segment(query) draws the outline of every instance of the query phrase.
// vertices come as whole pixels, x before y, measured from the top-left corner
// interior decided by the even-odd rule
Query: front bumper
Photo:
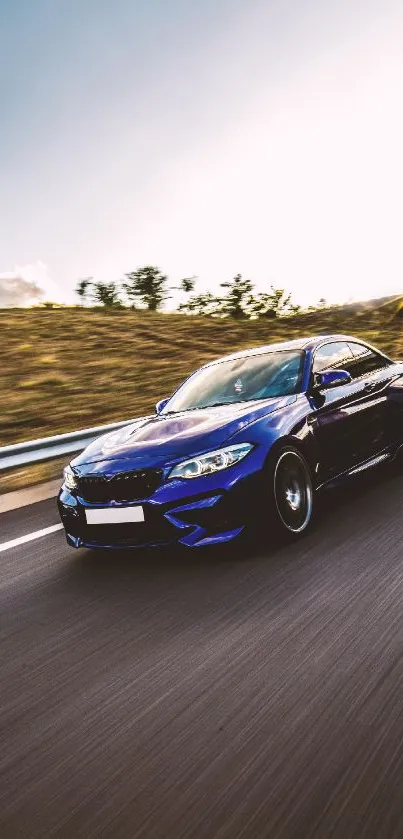
[[[226,471],[190,481],[182,480],[165,481],[149,498],[126,503],[91,504],[62,487],[58,499],[58,507],[68,543],[75,548],[83,547],[95,549],[128,549],[176,544],[192,547],[205,546],[227,542],[237,537],[252,519],[257,507],[259,476],[251,455],[247,472],[242,462]],[[87,525],[85,510],[108,507],[136,506],[143,506],[145,521],[140,523],[109,525]]]

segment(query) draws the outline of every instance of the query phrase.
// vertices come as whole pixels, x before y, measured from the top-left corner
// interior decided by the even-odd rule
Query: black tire
[[[288,446],[276,454],[276,457],[269,472],[269,477],[272,506],[272,520],[274,520],[275,529],[282,535],[292,539],[300,537],[308,530],[312,522],[314,503],[314,489],[311,471],[307,462],[301,453],[295,448]]]

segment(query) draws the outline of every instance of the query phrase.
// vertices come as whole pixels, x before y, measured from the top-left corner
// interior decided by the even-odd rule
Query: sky
[[[77,279],[90,276],[101,281],[121,280],[125,273],[145,264],[157,264],[176,284],[181,277],[198,276],[198,290],[216,290],[239,271],[264,291],[270,284],[290,290],[296,303],[314,303],[324,296],[330,303],[403,292],[403,5],[400,0],[207,0],[12,0],[0,0],[0,301],[10,301],[10,281],[22,277],[21,295],[57,300],[72,303]]]

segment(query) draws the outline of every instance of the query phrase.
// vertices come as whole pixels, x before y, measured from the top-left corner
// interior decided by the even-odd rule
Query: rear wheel
[[[308,465],[302,454],[297,450],[291,447],[287,447],[277,455],[272,475],[272,487],[274,498],[274,514],[276,522],[282,532],[293,537],[301,535],[308,529],[313,515],[313,489],[311,473]]]

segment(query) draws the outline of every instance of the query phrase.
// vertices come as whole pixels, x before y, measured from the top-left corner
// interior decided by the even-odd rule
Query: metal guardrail
[[[18,444],[0,447],[0,471],[28,465],[38,462],[52,459],[70,453],[78,452],[86,447],[91,442],[101,435],[113,431],[130,424],[134,419],[124,421],[70,433],[47,437]]]

